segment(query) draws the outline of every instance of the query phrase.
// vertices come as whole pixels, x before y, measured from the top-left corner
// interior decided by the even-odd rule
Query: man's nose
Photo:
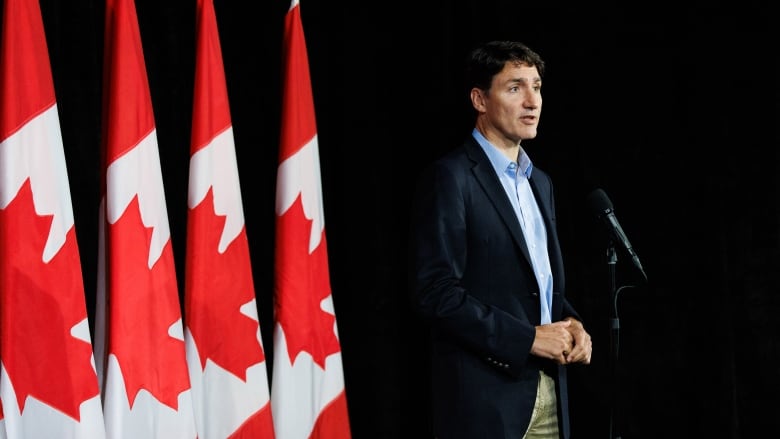
[[[534,109],[538,108],[541,104],[541,95],[537,93],[528,93],[525,98],[524,103],[525,107]]]

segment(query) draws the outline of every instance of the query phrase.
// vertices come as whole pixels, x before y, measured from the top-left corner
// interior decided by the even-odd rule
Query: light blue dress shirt
[[[513,207],[525,238],[540,292],[541,314],[541,324],[551,323],[551,311],[553,282],[547,247],[547,237],[544,222],[532,191],[529,181],[533,167],[530,159],[521,146],[517,162],[507,158],[498,148],[494,146],[475,128],[472,134],[487,155]]]

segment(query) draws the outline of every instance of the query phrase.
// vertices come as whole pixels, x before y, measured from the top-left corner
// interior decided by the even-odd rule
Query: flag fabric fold
[[[197,0],[196,55],[188,203],[187,247],[185,273],[185,339],[197,428],[199,439],[272,439],[274,435],[266,360],[262,343],[243,208],[226,83],[213,0]]]
[[[181,310],[152,103],[134,0],[107,0],[105,9],[103,101],[102,169],[96,321],[96,354],[104,401],[104,416],[108,438],[180,439],[197,437],[186,357]]]
[[[277,170],[274,293],[274,349],[271,397],[275,431],[278,437],[288,439],[346,439],[351,438],[340,345],[330,283],[316,124],[307,53],[300,12],[300,2],[293,0],[285,18],[282,107],[279,165]]]
[[[75,228],[72,202],[47,44],[38,0],[4,0],[0,56],[0,438],[12,439],[54,437],[68,439],[105,437],[104,422],[90,334],[82,270]]]

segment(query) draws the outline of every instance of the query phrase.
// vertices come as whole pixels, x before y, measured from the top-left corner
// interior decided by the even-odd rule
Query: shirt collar
[[[479,144],[488,157],[496,172],[503,173],[511,166],[518,166],[520,170],[526,177],[530,179],[533,168],[532,162],[529,156],[521,146],[520,148],[517,163],[509,159],[497,148],[493,145],[480,133],[478,129],[474,128],[472,134],[475,139]]]

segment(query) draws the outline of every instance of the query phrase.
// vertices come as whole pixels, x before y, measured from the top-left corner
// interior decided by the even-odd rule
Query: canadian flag
[[[271,394],[275,429],[278,436],[285,439],[345,439],[351,436],[347,406],[340,345],[330,283],[316,125],[307,53],[298,0],[293,0],[285,18],[284,50],[285,54],[280,151],[276,193],[275,298],[274,355]]]
[[[105,430],[90,335],[81,265],[58,112],[42,18],[38,0],[4,0],[0,69],[0,418],[0,438],[105,438]]]
[[[262,343],[243,209],[227,90],[213,0],[197,0],[197,42],[189,182],[187,244],[185,275],[185,339],[198,435],[200,439],[236,438],[269,439],[274,438],[266,360]]]
[[[182,320],[153,111],[134,0],[107,0],[105,11],[104,54],[102,202],[100,208],[100,229],[96,318],[96,354],[104,401],[104,413],[107,435],[111,438],[196,438],[190,381],[187,367]]]

